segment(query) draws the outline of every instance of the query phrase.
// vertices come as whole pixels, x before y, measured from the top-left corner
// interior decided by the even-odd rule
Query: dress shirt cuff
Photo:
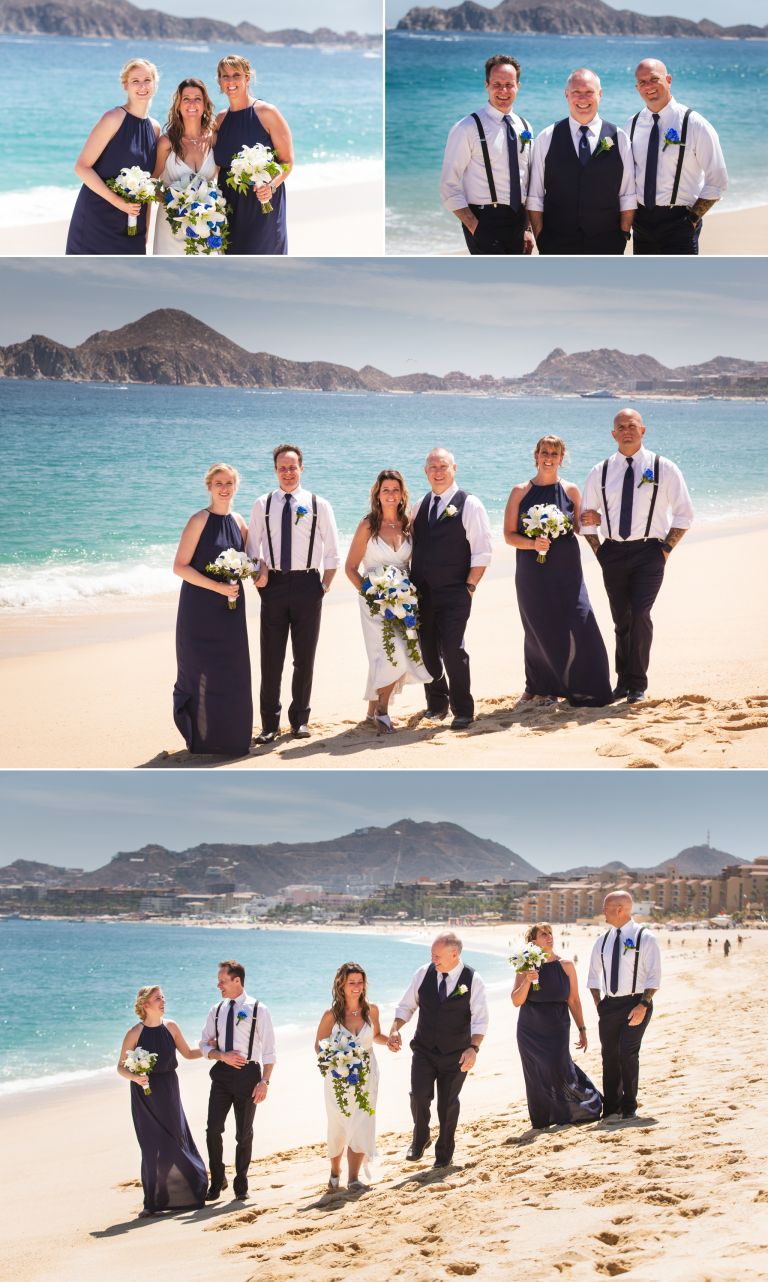
[[[400,1005],[395,1009],[394,1019],[400,1020],[404,1023],[409,1022],[415,1011],[404,1006]]]
[[[723,196],[726,189],[725,187],[718,187],[713,184],[705,184],[695,199],[719,200]],[[695,200],[690,203],[695,204]]]
[[[489,1024],[489,1022],[486,1018],[485,1020],[471,1021],[470,1029],[471,1035],[478,1035],[485,1036],[487,1032]]]
[[[634,195],[627,195],[627,196],[620,198],[619,207],[622,212],[629,210],[636,210],[638,206],[637,197]]]
[[[543,212],[543,199],[538,197],[529,195],[525,203],[527,211]]]
[[[479,567],[477,566],[488,567],[491,563],[491,552],[486,553],[479,553],[471,555],[470,562],[470,567]]]
[[[447,210],[452,213],[460,209],[469,207],[470,203],[464,192],[446,195],[442,199],[442,203]]]

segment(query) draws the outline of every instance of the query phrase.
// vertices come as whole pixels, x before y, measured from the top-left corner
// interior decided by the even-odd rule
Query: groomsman
[[[252,510],[246,546],[249,557],[261,560],[261,574],[255,581],[261,597],[260,645],[261,653],[261,678],[260,701],[262,731],[255,743],[270,744],[278,737],[281,711],[281,685],[289,632],[293,655],[292,699],[287,713],[293,736],[308,739],[312,680],[323,602],[340,563],[336,523],[328,501],[302,488],[303,453],[296,444],[280,444],[272,453],[279,487],[257,499]]]
[[[517,59],[506,55],[493,55],[485,63],[485,80],[488,104],[460,120],[450,131],[446,145],[440,183],[440,195],[444,206],[460,220],[468,249],[471,255],[512,255],[531,254],[533,246],[525,207],[531,154],[532,134],[529,123],[511,110],[518,93],[521,69]]]
[[[632,917],[633,901],[629,892],[617,891],[606,895],[603,912],[610,929],[595,942],[590,959],[588,982],[598,1013],[603,1065],[603,1118],[619,1113],[624,1119],[636,1116],[640,1046],[653,1012],[653,996],[660,986],[661,962],[658,943],[649,929],[636,923]]]
[[[696,255],[703,216],[724,194],[729,181],[717,132],[704,117],[676,101],[671,92],[672,77],[663,63],[656,59],[644,59],[636,69],[636,87],[646,106],[626,124],[633,151],[638,207],[634,225],[634,255]]]
[[[682,473],[674,463],[644,448],[642,441],[646,430],[639,412],[627,408],[616,414],[612,434],[618,446],[617,452],[592,469],[583,488],[581,530],[600,562],[615,627],[617,685],[613,692],[614,699],[626,698],[629,704],[644,700],[653,632],[651,610],[662,583],[666,561],[693,521],[693,507]],[[603,541],[588,529],[601,525]]]
[[[569,108],[569,116],[546,129],[536,138],[533,150],[527,208],[540,255],[623,255],[628,241],[637,204],[631,148],[627,134],[598,115],[602,91],[599,77],[589,69],[582,68],[572,72],[566,84],[565,95]]]
[[[451,708],[453,715],[451,729],[464,730],[474,719],[474,702],[471,694],[469,657],[464,647],[464,635],[477,586],[491,560],[491,532],[487,514],[480,500],[455,485],[456,465],[453,455],[446,449],[436,448],[428,455],[424,469],[431,487],[426,496],[415,504],[411,513],[413,546],[411,578],[420,595],[420,642],[423,660],[433,679],[425,687],[428,715],[443,719]]]
[[[388,1043],[389,1049],[396,1052],[401,1049],[402,1041],[399,1030],[419,1009],[417,1028],[412,1042],[411,1089],[410,1101],[414,1125],[412,1142],[406,1155],[408,1161],[418,1161],[431,1143],[430,1128],[431,1106],[436,1087],[439,1131],[435,1149],[435,1168],[443,1168],[451,1165],[455,1144],[455,1133],[460,1111],[459,1096],[468,1072],[474,1067],[489,1021],[484,982],[475,971],[461,962],[462,942],[453,932],[435,938],[431,951],[431,962],[418,969],[396,1009]]]
[[[249,996],[244,989],[245,969],[235,959],[219,962],[217,984],[222,998],[209,1012],[199,1045],[204,1056],[215,1062],[210,1072],[211,1083],[206,1134],[211,1182],[205,1200],[216,1200],[228,1185],[223,1160],[223,1134],[228,1113],[234,1107],[236,1127],[235,1176],[233,1190],[235,1198],[244,1199],[248,1191],[248,1172],[252,1153],[253,1127],[256,1105],[265,1101],[276,1058],[272,1021],[266,1006]]]

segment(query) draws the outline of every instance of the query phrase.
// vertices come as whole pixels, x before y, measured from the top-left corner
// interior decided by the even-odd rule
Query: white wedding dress
[[[369,668],[364,699],[375,700],[379,690],[396,681],[392,694],[393,699],[407,683],[427,684],[433,678],[422,662],[415,664],[409,654],[405,641],[400,632],[396,630],[393,639],[395,664],[391,663],[383,647],[382,634],[383,618],[379,615],[373,615],[361,594],[360,605],[363,634],[369,661]],[[377,572],[383,570],[385,566],[394,566],[405,571],[409,569],[412,552],[412,542],[407,538],[396,551],[378,536],[368,540],[363,559],[363,573]]]
[[[216,178],[217,169],[212,148],[207,153],[201,169],[197,172],[171,150],[159,180],[167,187],[182,185],[186,186],[192,178],[199,178],[212,183]],[[174,234],[168,222],[163,204],[158,202],[153,247],[153,255],[158,256],[185,255],[185,238],[183,234]],[[220,251],[214,250],[211,256],[220,254]]]
[[[324,1079],[325,1099],[328,1121],[328,1158],[332,1159],[341,1155],[346,1148],[365,1155],[365,1164],[376,1156],[375,1131],[375,1115],[362,1111],[355,1102],[353,1088],[347,1088],[347,1107],[351,1116],[345,1117],[339,1110],[333,1090],[333,1080],[329,1072]],[[372,1026],[366,1022],[359,1034],[352,1034],[370,1056],[368,1079],[365,1087],[371,1107],[375,1109],[379,1082],[378,1064],[373,1053],[374,1040]],[[338,1031],[349,1033],[347,1029],[336,1022],[332,1030],[331,1037]]]

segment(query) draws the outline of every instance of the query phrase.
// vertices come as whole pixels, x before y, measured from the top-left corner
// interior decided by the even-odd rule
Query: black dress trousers
[[[618,685],[631,690],[646,690],[653,630],[651,611],[663,581],[665,566],[664,553],[657,539],[625,541],[608,540],[601,545],[598,555],[615,627],[616,647],[615,661]]]
[[[643,1022],[632,1027],[627,1022],[629,1013],[639,1000],[638,994],[620,997],[604,997],[597,1006],[603,1066],[603,1116],[618,1112],[628,1114],[636,1110],[639,1075],[639,1054],[641,1042],[650,1021],[652,1008],[647,1009]]]
[[[474,717],[474,701],[471,694],[469,657],[464,647],[464,636],[472,605],[472,597],[463,580],[457,584],[434,589],[424,585],[420,589],[420,625],[419,636],[423,660],[433,679],[425,688],[427,707],[432,714],[442,714],[450,708],[455,717]]]
[[[435,1159],[442,1163],[449,1163],[454,1155],[455,1135],[460,1110],[459,1095],[468,1075],[458,1068],[461,1051],[442,1053],[437,1050],[429,1050],[412,1041],[411,1086],[411,1110],[414,1123],[413,1144],[415,1148],[423,1148],[429,1139],[431,1106],[436,1090],[439,1133],[435,1149]]]
[[[206,1133],[211,1187],[220,1188],[224,1180],[223,1137],[226,1120],[230,1110],[234,1108],[236,1127],[236,1140],[234,1193],[239,1196],[248,1190],[248,1171],[251,1160],[253,1139],[253,1124],[256,1106],[252,1098],[252,1092],[261,1079],[260,1064],[251,1061],[239,1069],[218,1060],[210,1071],[211,1082]]]
[[[642,206],[638,206],[633,225],[633,254],[637,256],[658,255],[698,255],[698,245],[702,222],[701,218],[693,223],[690,217],[690,210],[683,206],[668,207],[662,206],[647,210]]]
[[[462,224],[465,241],[471,255],[522,255],[524,251],[524,231],[527,224],[527,215],[523,206],[515,212],[509,205],[486,206],[470,205],[469,207],[478,219],[478,225],[472,235]]]
[[[318,642],[324,593],[319,571],[312,571],[270,572],[267,585],[259,590],[261,599],[260,643],[261,661],[260,713],[263,733],[275,732],[279,729],[281,709],[281,685],[289,634],[293,657],[292,696],[287,716],[294,731],[309,721],[315,655]]]

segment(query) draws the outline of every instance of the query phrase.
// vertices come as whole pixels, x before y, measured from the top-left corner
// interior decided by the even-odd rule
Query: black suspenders
[[[495,207],[498,205],[497,194],[491,166],[490,157],[486,137],[480,117],[477,113],[472,113],[472,118],[475,120],[479,136],[489,189],[490,199],[490,203]],[[530,132],[529,124],[524,118],[520,117],[525,129]],[[521,144],[521,153],[523,150],[523,144]]]
[[[684,115],[681,129],[680,142],[678,146],[678,158],[672,192],[669,207],[675,207],[681,177],[687,136],[688,122],[692,109],[686,108]],[[630,142],[634,137],[635,128],[640,113],[638,112],[632,119],[630,131]]]
[[[311,496],[312,504],[312,521],[306,570],[310,571],[317,524],[317,497],[313,492]],[[265,522],[270,561],[272,570],[276,572],[274,553],[269,518],[272,496],[272,491],[267,498],[265,509]]]
[[[646,541],[649,537],[653,516],[657,500],[659,486],[660,464],[660,457],[657,453],[654,457],[653,474],[653,490],[645,529],[642,541]],[[607,472],[610,458],[603,461],[601,477],[601,489],[604,513],[606,518],[608,533],[608,539],[612,538],[611,526],[606,493],[606,484]]]
[[[635,995],[636,991],[639,966],[640,943],[645,927],[641,926],[638,931],[635,942],[635,955],[631,995]],[[603,978],[603,983],[606,994],[608,994],[608,987],[605,972],[604,951],[606,943],[611,932],[610,930],[605,933],[603,938],[600,953]]]
[[[257,1000],[254,1005],[246,1059],[250,1062],[252,1054],[256,1027],[256,1020],[259,1002]],[[224,1003],[223,1000],[217,1005],[214,1018],[216,1037],[216,1050],[221,1050],[219,1038],[218,1022],[218,1018],[221,1007]]]

